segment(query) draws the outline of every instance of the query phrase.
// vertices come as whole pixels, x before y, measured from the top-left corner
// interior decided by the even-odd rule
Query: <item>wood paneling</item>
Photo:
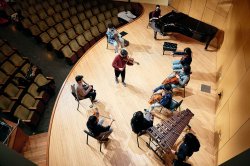
[[[192,0],[180,0],[179,7],[178,5],[178,10],[186,14],[189,14],[191,6]]]
[[[250,140],[249,142],[250,134],[249,130],[250,128],[250,120],[248,120],[239,130],[225,145],[219,152],[218,155],[218,164],[221,164],[233,157],[242,152],[250,147]]]
[[[229,120],[229,107],[227,102],[221,110],[217,117],[216,116],[215,130],[218,135],[219,140],[217,140],[219,145],[219,150],[229,139],[229,123],[230,125]]]
[[[250,55],[249,57],[250,49],[250,37],[245,44],[243,49],[244,51],[245,61],[246,69],[249,69],[250,65]],[[250,36],[249,34],[248,37]]]
[[[232,137],[243,124],[249,119],[250,115],[250,105],[249,98],[245,96],[249,96],[250,92],[250,71],[248,71],[244,78],[240,83],[237,88],[232,95],[229,100],[230,121],[230,137]]]
[[[212,20],[215,12],[213,11],[215,10],[211,10],[211,9],[206,7],[204,10],[203,17],[202,16],[202,21],[207,23],[210,24],[212,23]]]
[[[218,4],[217,3],[216,12],[218,13],[223,17],[225,17],[223,18],[227,17],[227,15],[232,5],[232,1],[228,0],[220,0]]]
[[[218,0],[208,0],[206,4],[206,7],[210,9],[215,11],[218,3],[220,1]]]
[[[227,71],[223,77],[222,75],[222,80],[218,87],[219,90],[224,92],[223,93],[222,98],[221,98],[219,107],[218,108],[219,111],[221,107],[222,108],[226,101],[228,100],[232,93],[235,89],[238,83],[243,77],[246,71],[245,66],[244,57],[242,54],[242,48],[235,57],[232,63]]]
[[[206,3],[206,0],[192,0],[192,1],[189,14],[190,16],[199,20],[203,19],[202,18]]]
[[[213,16],[212,23],[211,21],[212,25],[213,25],[220,29],[223,29],[223,26],[225,22],[225,17],[221,16],[219,13],[215,12]]]

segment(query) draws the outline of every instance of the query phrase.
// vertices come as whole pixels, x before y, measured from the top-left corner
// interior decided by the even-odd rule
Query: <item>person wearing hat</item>
[[[126,87],[125,78],[126,69],[126,65],[128,61],[127,59],[128,53],[126,50],[127,49],[122,48],[124,49],[121,49],[120,53],[115,57],[112,63],[113,69],[114,67],[115,79],[116,83],[119,83],[118,77],[121,75],[122,80],[122,84]]]
[[[113,45],[114,45],[115,49],[115,53],[118,53],[119,44],[120,44],[122,49],[124,46],[124,39],[122,37],[114,27],[114,25],[110,23],[109,25],[108,23],[108,28],[106,33],[107,37],[107,39],[108,43],[109,43]]]
[[[87,127],[92,134],[93,132],[94,137],[98,138],[96,139],[101,139],[102,141],[106,141],[108,140],[108,136],[112,133],[113,130],[110,125],[104,127],[102,124],[103,124],[104,120],[105,119],[100,119],[100,121],[97,113],[96,115],[94,115],[90,116],[88,120],[86,126],[87,124]]]
[[[96,91],[94,90],[92,85],[88,85],[83,79],[83,76],[82,75],[78,75],[75,77],[76,83],[77,81],[77,85],[76,92],[77,90],[77,95],[80,101],[81,100],[86,98],[90,98],[90,99],[92,103],[98,101],[94,99],[96,98]]]
[[[150,106],[149,110],[145,110],[146,112],[150,112],[156,107],[163,107],[169,109],[170,107],[170,105],[172,101],[172,88],[170,84],[166,84],[166,85],[161,86],[155,89],[154,92],[155,93],[159,90],[163,89],[162,90],[164,91],[160,92],[162,96],[161,100],[154,103],[150,105]]]
[[[191,49],[187,47],[187,48],[184,49],[184,52],[173,52],[173,54],[180,55],[185,55],[179,60],[177,60],[173,61],[173,69],[174,71],[181,70],[183,66],[190,66],[192,61],[192,53]]]

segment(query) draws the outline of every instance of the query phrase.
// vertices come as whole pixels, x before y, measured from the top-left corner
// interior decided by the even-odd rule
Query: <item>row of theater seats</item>
[[[34,128],[36,127],[39,121],[42,114],[45,110],[45,106],[53,93],[55,87],[53,78],[46,77],[42,74],[40,70],[31,63],[28,58],[21,56],[19,52],[11,47],[7,41],[0,39],[0,106],[1,114],[5,117],[11,120],[19,119],[28,125]]]
[[[69,64],[74,64],[83,54],[87,49],[102,37],[104,36],[108,25],[110,23],[117,27],[120,25],[117,15],[120,12],[125,10],[132,10],[132,7],[130,3],[122,3],[122,4],[107,0],[105,1],[99,1],[94,0],[92,1],[78,2],[69,0],[71,1],[65,1],[61,3],[48,1],[43,1],[42,3],[38,3],[34,4],[33,1],[28,1],[30,6],[26,10],[22,10],[26,17],[22,21],[22,27],[30,32],[34,36],[40,39],[43,43],[48,44],[49,48],[53,48],[58,55],[64,56]],[[21,3],[18,7],[19,2],[13,6],[14,10],[17,10],[25,6]]]

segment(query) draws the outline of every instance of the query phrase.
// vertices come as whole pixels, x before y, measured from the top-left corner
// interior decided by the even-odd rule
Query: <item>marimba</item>
[[[180,135],[184,129],[189,123],[191,119],[194,115],[189,109],[187,109],[174,115],[172,117],[165,120],[161,123],[157,124],[157,125],[150,128],[147,131],[150,137],[149,142],[149,146],[156,154],[159,158],[160,157],[164,162],[163,157],[167,151],[171,149]]]

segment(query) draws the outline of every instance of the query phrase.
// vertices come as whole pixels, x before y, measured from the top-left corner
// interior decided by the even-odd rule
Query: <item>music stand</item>
[[[128,34],[127,32],[123,31],[121,32],[120,33],[121,37],[122,37]]]

